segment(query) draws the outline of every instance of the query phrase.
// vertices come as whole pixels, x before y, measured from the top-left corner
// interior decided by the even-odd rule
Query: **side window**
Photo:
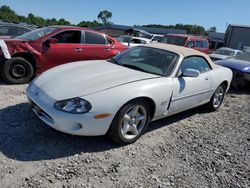
[[[30,31],[29,29],[24,28],[20,28],[20,35],[24,34]]]
[[[20,28],[15,26],[9,26],[7,35],[15,36],[19,35],[19,32]]]
[[[4,26],[3,26],[1,27],[0,28],[0,35],[7,35],[8,33],[8,29],[9,31],[8,27]]]
[[[189,57],[185,59],[184,60],[181,65],[180,70],[181,72],[177,75],[181,75],[181,73],[182,73],[187,69],[192,69],[197,70],[201,73],[207,72],[207,71],[211,70],[211,68],[207,61],[202,57]]]
[[[202,42],[200,41],[196,41],[196,47],[198,48],[202,48]]]
[[[194,41],[189,41],[187,45],[188,48],[193,48],[194,46]]]
[[[58,41],[58,43],[66,43],[77,44],[81,43],[81,31],[65,31],[60,33],[50,38],[56,38]]]
[[[88,44],[99,44],[106,45],[106,41],[105,37],[99,34],[92,32],[85,31],[85,43]]]
[[[207,41],[203,40],[202,41],[202,47],[204,48],[208,48],[209,47],[209,43]]]

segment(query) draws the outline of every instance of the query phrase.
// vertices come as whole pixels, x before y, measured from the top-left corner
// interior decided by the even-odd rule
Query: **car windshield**
[[[175,53],[165,50],[154,48],[142,46],[137,46],[139,47],[134,47],[116,56],[109,60],[111,62],[126,67],[136,70],[153,74],[164,76],[169,76],[171,73],[176,64],[178,59],[178,55]]]
[[[159,36],[154,36],[152,40],[153,41],[158,41],[162,39],[163,38],[165,37]]]
[[[250,62],[250,52],[245,52],[247,53],[242,53],[233,57],[232,59],[241,60]]]
[[[140,38],[144,38],[152,40],[151,39],[152,37],[153,36],[147,33],[140,33],[139,36]]]
[[[218,49],[213,53],[217,54],[229,56],[232,56],[236,53],[234,51],[225,49]]]
[[[58,28],[54,27],[44,27],[46,28],[37,29],[24,34],[17,37],[15,38],[20,39],[22,39],[30,41],[37,40],[37,39],[46,35],[56,30]]]
[[[158,43],[159,42],[165,43],[172,44],[180,46],[184,46],[187,39],[186,37],[170,36],[165,36],[167,37],[161,37],[163,38],[159,39]]]

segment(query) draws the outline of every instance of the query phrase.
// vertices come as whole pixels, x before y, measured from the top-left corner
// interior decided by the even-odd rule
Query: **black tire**
[[[21,57],[14,57],[1,63],[1,65],[0,69],[1,75],[4,81],[10,84],[20,84],[27,83],[32,77],[34,73],[34,69],[30,62]]]
[[[133,143],[140,138],[140,136],[144,133],[147,128],[148,124],[150,120],[150,111],[148,103],[143,100],[137,99],[139,100],[133,100],[125,104],[118,112],[114,118],[109,129],[108,133],[107,133],[110,139],[111,139],[116,143],[120,145],[125,145]],[[141,120],[144,125],[141,129],[137,136],[136,136],[133,138],[129,139],[124,137],[122,133],[122,130],[124,118],[126,113],[135,106],[140,106],[146,114],[145,116],[145,120]],[[140,107],[138,111],[139,113],[140,111]],[[138,127],[141,126],[143,125],[138,125]],[[144,121],[145,123],[145,124],[143,123]]]
[[[222,84],[218,86],[215,91],[208,104],[207,105],[209,111],[216,111],[221,105],[224,99],[225,94],[226,90],[226,88],[225,84]],[[222,94],[219,100],[221,101],[219,102],[215,105],[215,101],[216,99],[214,98],[218,97],[217,92],[221,93]]]

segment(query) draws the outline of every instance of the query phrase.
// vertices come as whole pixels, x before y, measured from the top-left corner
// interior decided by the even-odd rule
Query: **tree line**
[[[65,18],[58,19],[54,18],[50,19],[45,19],[39,16],[35,16],[34,14],[30,13],[29,12],[28,16],[23,16],[16,14],[17,13],[8,6],[4,5],[0,7],[0,20],[5,21],[3,22],[26,23],[32,25],[37,25],[35,26],[41,27],[53,25],[74,25],[70,23],[70,21],[63,19]],[[76,25],[79,26],[84,27],[95,26],[99,26],[103,24],[101,23],[96,20],[92,21],[82,21]]]
[[[186,30],[187,32],[187,34],[192,34],[205,36],[208,35],[209,32],[216,32],[216,30],[217,30],[215,26],[211,27],[207,30],[202,26],[197,25],[185,24],[168,25],[152,24],[148,24],[150,25],[143,25],[143,27],[151,27],[158,28],[171,29],[175,29]]]
[[[0,7],[0,20],[7,22],[20,22],[38,26],[39,27],[54,25],[74,25],[69,22],[71,21],[66,20],[63,18],[57,20],[56,18],[49,19],[45,19],[39,16],[35,16],[34,14],[30,13],[29,12],[28,16],[23,16],[16,14],[14,10],[13,10],[8,6],[4,5]],[[167,29],[177,29],[186,30],[188,34],[203,35],[203,36],[208,34],[208,32],[216,32],[216,26],[212,27],[207,30],[202,26],[197,25],[185,24],[168,25],[154,24],[150,24],[148,25],[141,25],[144,27],[164,28]],[[84,27],[89,27],[105,25],[112,24],[114,24],[108,20],[112,17],[112,12],[106,10],[102,10],[97,16],[97,19],[101,21],[102,22],[96,21],[98,20],[88,21],[81,21],[81,22],[77,24],[77,26]]]

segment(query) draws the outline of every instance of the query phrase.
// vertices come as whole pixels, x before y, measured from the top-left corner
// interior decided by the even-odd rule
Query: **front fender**
[[[139,97],[145,97],[149,98],[153,100],[155,104],[155,113],[153,119],[159,116],[162,116],[166,114],[168,109],[167,109],[169,104],[173,89],[173,82],[172,78],[160,77],[162,78],[157,78],[153,79],[140,81],[127,84],[123,85],[103,91],[81,97],[88,101],[93,105],[91,111],[96,114],[100,114],[107,113],[112,114],[112,120],[115,115],[123,105],[129,101]]]

